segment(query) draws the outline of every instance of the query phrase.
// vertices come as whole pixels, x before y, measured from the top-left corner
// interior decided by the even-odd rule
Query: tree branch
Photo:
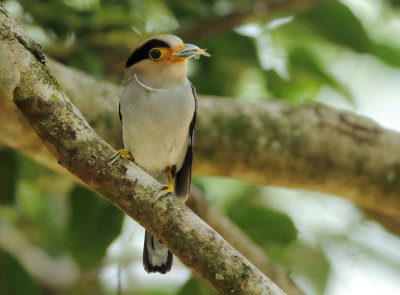
[[[70,90],[69,95],[72,100],[78,101],[83,97],[87,97],[80,106],[80,110],[85,114],[85,118],[95,126],[97,132],[106,135],[112,133],[113,137],[108,136],[109,142],[114,142],[115,147],[121,145],[119,121],[108,111],[113,108],[109,105],[118,104],[117,92],[115,86],[106,82],[99,82],[79,71],[71,70],[65,72],[65,66],[50,60],[51,69],[60,74],[65,73],[65,88]],[[287,273],[280,267],[270,262],[262,251],[251,241],[233,224],[224,216],[211,207],[199,193],[193,193],[187,202],[187,206],[225,238],[231,244],[265,274],[267,275],[285,291],[289,294],[302,294],[291,281]],[[0,121],[2,125],[0,129],[0,137],[7,145],[16,149],[37,161],[39,163],[57,172],[71,175],[61,167],[32,130],[26,120],[11,101],[1,100],[0,105],[4,117]],[[93,94],[93,90],[100,93],[99,95]],[[74,87],[73,81],[77,82]],[[80,94],[80,90],[85,91]]]
[[[278,101],[267,101],[259,103],[200,96],[193,173],[197,175],[212,175],[227,176],[257,184],[281,186],[316,191],[347,198],[364,207],[400,218],[400,134],[383,128],[371,120],[361,116],[316,104],[309,104],[294,106]],[[56,62],[50,62],[51,69],[61,81],[72,100],[88,119],[101,136],[116,147],[122,147],[117,107],[121,88],[106,82],[98,81],[79,71],[70,69]],[[0,117],[0,139],[4,144],[22,151],[42,163],[48,161],[40,142],[16,113],[15,107],[7,101],[2,101],[0,107],[3,111]],[[5,72],[8,65],[3,63]],[[55,166],[55,162],[46,164]]]
[[[236,249],[246,257],[251,262],[288,294],[293,295],[298,295],[303,294],[291,281],[287,272],[280,266],[270,261],[263,250],[252,242],[246,234],[245,234],[226,217],[214,208],[210,206],[205,198],[198,189],[192,186],[190,196],[186,203],[186,205],[190,208],[209,225],[219,233]]]
[[[120,131],[121,129],[119,120],[117,116],[117,107],[120,93],[118,88],[111,83],[98,81],[79,71],[68,68],[50,59],[49,63],[53,71],[63,78],[63,84],[71,100],[78,102],[80,111],[85,114],[85,118],[95,130],[115,146],[121,146],[122,142]],[[301,294],[291,281],[287,274],[277,265],[270,262],[262,251],[221,214],[209,206],[199,194],[195,192],[186,204],[201,218],[220,233],[223,237],[243,254],[262,271],[267,275],[289,294]],[[0,119],[0,139],[9,146],[18,150],[45,166],[60,173],[66,174],[66,170],[61,167],[32,130],[26,120],[11,101],[1,100],[0,105],[3,115]]]
[[[214,101],[207,100],[202,103],[199,111],[201,115],[197,132],[197,148],[195,172],[200,174],[223,175],[255,183],[306,189],[348,198],[365,207],[377,210],[399,217],[400,213],[400,135],[393,131],[382,128],[372,120],[350,113],[315,104],[310,104],[294,107],[282,103],[271,101],[264,103],[230,102],[222,100]]]
[[[0,61],[6,65],[6,71],[0,70],[0,94],[2,100],[12,100],[23,114],[44,143],[60,164],[91,187],[95,189],[116,206],[137,221],[165,244],[187,266],[199,275],[219,293],[242,294],[284,294],[278,287],[250,263],[211,228],[192,212],[177,198],[170,194],[161,198],[157,198],[160,192],[160,184],[134,164],[127,160],[118,161],[112,166],[108,165],[108,157],[115,151],[94,132],[78,110],[60,90],[59,85],[47,68],[24,44],[29,38],[21,32],[0,4],[0,27],[3,37],[0,41]]]

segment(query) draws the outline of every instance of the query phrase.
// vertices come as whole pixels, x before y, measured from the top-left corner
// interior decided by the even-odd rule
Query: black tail
[[[154,238],[151,234],[146,231],[145,236],[144,242],[143,257],[143,261],[144,269],[149,273],[153,273],[158,272],[164,274],[169,271],[170,271],[172,266],[173,256],[166,246],[165,246],[158,240]]]

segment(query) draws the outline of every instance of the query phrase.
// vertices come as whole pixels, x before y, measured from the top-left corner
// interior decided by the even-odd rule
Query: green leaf
[[[69,57],[70,62],[69,60],[71,66],[82,69],[83,70],[92,75],[93,75],[98,78],[102,78],[104,73],[104,70],[103,65],[101,60],[96,54],[94,51],[87,48],[80,48],[80,50],[75,51],[73,57]]]
[[[196,42],[196,45],[206,49],[211,54],[211,58],[201,58],[190,65],[192,69],[195,69],[194,74],[190,76],[190,79],[197,88],[200,89],[202,94],[232,96],[235,94],[235,86],[245,70],[255,68],[258,66],[257,52],[254,44],[251,38],[239,34],[235,32],[227,32],[216,37]]]
[[[20,294],[38,295],[43,294],[40,290],[38,285],[33,278],[29,275],[15,258],[8,254],[4,252],[0,251],[0,294],[9,295],[22,295]]]
[[[181,288],[177,293],[177,295],[185,295],[189,294],[204,295],[213,295],[214,293],[201,282],[196,278],[192,276],[192,277],[187,280],[187,281]]]
[[[284,258],[288,267],[294,271],[294,277],[300,277],[308,282],[307,286],[311,286],[313,288],[312,292],[308,292],[306,293],[319,294],[324,294],[330,275],[330,264],[324,252],[319,248],[314,248],[302,242],[291,243],[289,248],[286,249]]]
[[[132,294],[151,295],[176,295],[176,290],[171,288],[166,288],[162,286],[157,287],[153,286],[153,288],[149,288],[145,287],[142,289],[136,290],[125,294]]]
[[[370,38],[359,19],[355,16],[347,6],[337,1],[332,1],[320,5],[316,5],[298,18],[298,20],[308,23],[314,31],[318,32],[323,37],[334,43],[350,48],[359,53],[369,53],[374,55],[382,61],[393,66],[400,67],[400,49],[394,47],[376,42]]]
[[[302,47],[295,47],[290,50],[289,55],[289,60],[292,66],[298,70],[293,71],[292,80],[297,80],[300,73],[298,72],[304,73],[305,71],[308,76],[310,80],[319,82],[330,86],[335,89],[343,95],[348,101],[352,103],[354,102],[349,91],[342,85],[324,68],[323,64],[309,49]]]
[[[384,62],[388,64],[393,66],[400,67],[400,50],[399,48],[395,48],[391,46],[383,44],[375,43],[372,46],[371,52],[380,59]]]
[[[8,149],[1,149],[0,152],[0,205],[10,205],[14,204],[15,200],[15,189],[16,189],[18,165],[16,158],[15,151]]]
[[[65,252],[64,236],[65,225],[67,220],[68,209],[65,202],[67,193],[70,191],[72,181],[38,164],[32,160],[18,153],[19,177],[16,194],[16,206],[20,220],[18,224],[19,229],[24,232],[27,238],[33,241],[38,246],[53,255],[60,254]]]
[[[286,214],[267,208],[262,205],[251,201],[254,198],[246,197],[231,205],[231,207],[226,211],[229,218],[239,226],[250,238],[267,251],[277,246],[282,246],[287,244],[296,239],[297,231],[291,219]]]
[[[106,252],[107,248],[110,244],[119,234],[122,226],[123,214],[116,208],[108,202],[100,197],[94,192],[82,186],[75,186],[70,193],[70,200],[71,214],[68,226],[68,231],[67,240],[69,250],[78,263],[82,268],[86,268],[94,266],[100,263]]]
[[[325,69],[323,64],[312,51],[305,47],[301,46],[295,46],[292,48],[288,49],[288,70],[290,75],[290,79],[285,79],[281,77],[274,71],[265,71],[264,74],[268,83],[268,88],[276,97],[284,99],[294,103],[300,103],[312,100],[322,85],[327,85],[339,92],[350,103],[355,103],[348,89],[338,81]]]
[[[288,50],[288,56],[290,79],[288,80],[282,78],[273,71],[268,71],[264,73],[268,82],[269,89],[276,97],[283,98],[292,102],[297,103],[312,100],[322,85],[327,85],[339,92],[348,102],[353,104],[354,101],[348,89],[338,81],[325,69],[323,64],[312,51],[304,47],[296,46]]]
[[[316,5],[298,18],[307,22],[313,26],[311,27],[323,36],[333,42],[344,46],[349,47],[358,52],[366,52],[369,50],[371,42],[361,23],[354,15],[347,6],[337,1],[329,1],[331,2],[324,3],[320,5]]]

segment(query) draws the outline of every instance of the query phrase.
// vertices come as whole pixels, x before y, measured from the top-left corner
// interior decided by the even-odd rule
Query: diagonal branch
[[[198,122],[196,128],[196,140],[194,174],[227,176],[257,184],[280,186],[317,191],[350,199],[363,207],[400,218],[400,134],[383,128],[371,120],[361,116],[316,104],[293,106],[277,101],[267,101],[258,103],[218,98],[200,97]],[[120,87],[104,82],[99,81],[79,71],[68,68],[56,62],[51,62],[50,67],[63,84],[67,93],[98,133],[115,147],[121,147],[120,123],[118,116],[118,101],[121,91]],[[55,166],[56,162],[48,163],[45,150],[12,105],[6,101],[0,102],[2,113],[0,120],[0,140],[5,144],[21,151],[40,162]],[[7,65],[3,63],[5,71]]]
[[[115,146],[121,145],[120,130],[120,124],[116,114],[110,112],[118,103],[118,89],[110,83],[98,81],[78,71],[73,70],[65,71],[65,67],[51,60],[50,64],[53,70],[63,76],[64,86],[68,91],[70,96],[74,101],[78,101],[80,110],[85,114],[85,118],[90,122],[91,126],[95,126],[96,131],[104,136],[108,135],[107,139]],[[186,204],[201,218],[220,233],[230,243],[243,254],[264,273],[271,277],[281,288],[290,294],[300,294],[299,290],[293,285],[288,276],[279,266],[274,264],[267,259],[264,253],[221,214],[209,206],[199,194],[195,192]],[[66,170],[61,167],[47,149],[43,145],[24,118],[11,101],[0,100],[0,105],[3,115],[0,119],[0,138],[10,146],[26,154],[38,162],[51,169],[65,174]],[[80,102],[81,96],[86,98]],[[99,95],[93,94],[94,89]]]
[[[135,165],[127,160],[118,161],[115,165],[108,165],[108,157],[115,151],[94,132],[78,110],[60,89],[58,84],[45,65],[36,58],[16,36],[18,28],[0,4],[0,21],[2,36],[0,43],[0,60],[8,69],[0,71],[0,100],[13,100],[26,119],[59,163],[77,177],[96,190],[116,206],[137,221],[159,239],[163,241],[174,254],[187,266],[200,276],[219,293],[242,294],[284,294],[280,289],[191,211],[177,198],[170,194],[162,198],[157,198],[160,192],[160,184]],[[31,40],[21,32],[18,33],[23,40]]]
[[[274,282],[288,294],[293,295],[298,295],[303,294],[291,281],[288,274],[281,266],[274,263],[267,257],[262,249],[255,244],[236,226],[226,217],[220,213],[214,208],[209,205],[205,198],[198,189],[192,186],[190,196],[186,204],[190,208],[209,225],[219,233],[236,249],[248,259],[259,269],[265,274],[269,276]]]

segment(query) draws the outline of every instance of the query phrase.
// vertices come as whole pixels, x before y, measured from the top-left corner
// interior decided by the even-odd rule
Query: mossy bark
[[[321,192],[350,199],[360,206],[399,218],[400,214],[400,137],[399,133],[383,128],[369,119],[347,112],[337,110],[318,104],[307,104],[299,106],[293,106],[277,101],[268,101],[255,103],[221,98],[200,96],[199,101],[198,122],[196,128],[195,151],[193,175],[215,175],[232,177],[255,184],[280,186]],[[110,83],[99,81],[79,71],[70,69],[56,62],[50,61],[49,66],[64,87],[65,91],[99,135],[116,148],[122,147],[120,122],[118,116],[118,104],[121,88]],[[49,161],[48,153],[13,105],[7,101],[0,101],[1,114],[0,119],[0,142],[21,151],[43,164],[58,169],[56,163]],[[5,79],[14,79],[20,74],[8,69],[12,57],[6,51],[2,56],[2,70],[8,74]],[[14,38],[14,34],[7,29],[11,23],[6,19],[0,27],[3,40]],[[51,81],[53,77],[43,78],[47,71],[41,70],[40,78],[45,82]],[[37,58],[31,63],[42,64]]]
[[[78,110],[60,90],[59,85],[44,63],[35,46],[26,47],[33,42],[18,29],[0,4],[0,22],[7,25],[2,27],[3,37],[0,41],[0,61],[7,66],[7,71],[0,71],[0,97],[3,105],[12,100],[59,164],[99,193],[138,222],[159,239],[187,266],[200,276],[215,290],[221,294],[285,294],[281,290],[203,221],[183,204],[180,200],[171,194],[158,198],[161,191],[161,185],[138,167],[126,159],[109,166],[108,157],[116,151],[95,133]]]
[[[350,199],[362,207],[369,208],[396,217],[400,217],[400,134],[382,127],[369,119],[349,112],[341,111],[318,104],[307,104],[299,106],[292,106],[279,101],[251,102],[220,98],[199,96],[198,122],[196,127],[195,152],[193,171],[194,175],[211,175],[226,176],[256,184],[280,186],[321,192]],[[79,71],[70,69],[50,60],[49,66],[62,83],[66,92],[102,138],[117,148],[122,147],[120,125],[118,114],[118,104],[121,88],[110,83],[96,80]],[[4,144],[22,151],[41,163],[56,169],[38,140],[10,102],[4,101],[0,103],[3,114],[0,118],[0,139]]]

